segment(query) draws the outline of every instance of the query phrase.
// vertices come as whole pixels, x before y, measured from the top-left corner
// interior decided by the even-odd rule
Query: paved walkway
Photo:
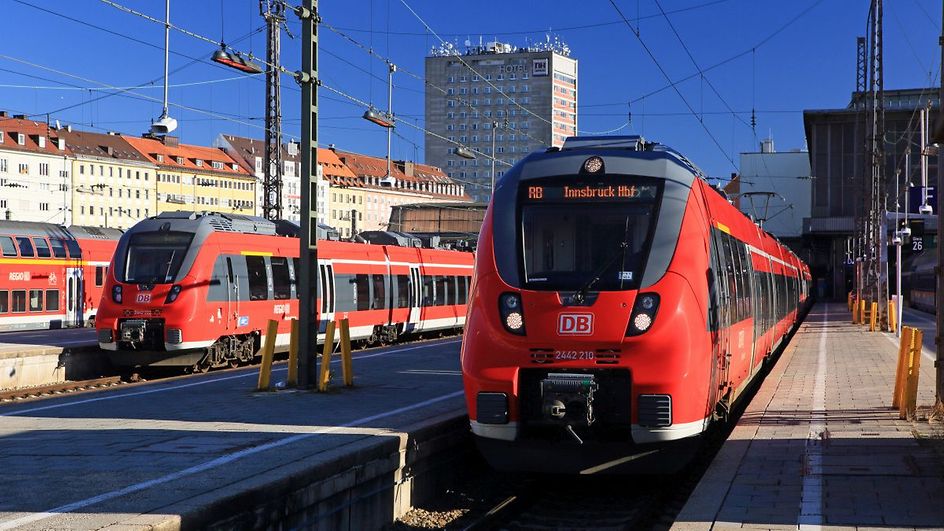
[[[468,429],[458,362],[459,340],[452,339],[361,351],[354,354],[355,388],[341,389],[338,358],[331,393],[291,392],[253,393],[258,367],[153,382],[144,385],[0,406],[0,529],[112,529],[121,531],[207,527],[215,524],[219,529],[263,527],[276,521],[286,528],[330,528],[366,529],[390,522],[411,505],[423,457],[435,454],[438,442],[453,433],[465,440]],[[274,369],[273,381],[285,379],[285,365]]]
[[[944,439],[932,444],[926,437],[935,433],[944,438],[940,425],[899,420],[897,411],[890,407],[897,356],[897,342],[891,334],[871,333],[850,322],[850,313],[840,304],[818,304],[812,311],[750,404],[735,429],[676,520],[673,529],[721,529],[740,528],[767,529],[858,528],[944,528]],[[933,362],[925,351],[920,378],[918,405],[933,405]]]

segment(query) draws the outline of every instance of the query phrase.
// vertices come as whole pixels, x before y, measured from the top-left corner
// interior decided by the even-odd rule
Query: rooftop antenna
[[[163,88],[163,110],[162,114],[158,120],[151,124],[150,130],[152,134],[159,135],[166,135],[174,131],[177,127],[177,121],[169,116],[168,109],[168,80],[169,50],[170,18],[170,0],[165,0],[165,12],[164,65]]]

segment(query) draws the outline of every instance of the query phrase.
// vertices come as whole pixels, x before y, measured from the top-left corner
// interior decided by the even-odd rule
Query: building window
[[[48,176],[49,174],[49,167],[48,163],[40,163],[39,166],[39,171],[40,175],[44,176]]]
[[[39,205],[40,211],[49,211],[49,204],[47,203],[40,203]]]
[[[19,173],[22,174],[28,174],[29,172],[29,167],[27,163],[20,163],[19,166]]]

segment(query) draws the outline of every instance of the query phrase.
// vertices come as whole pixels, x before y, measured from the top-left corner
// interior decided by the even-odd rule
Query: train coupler
[[[582,440],[573,429],[574,426],[589,427],[595,421],[593,410],[594,393],[598,390],[599,385],[595,380],[594,375],[586,374],[551,373],[541,381],[540,386],[543,403],[544,423],[562,426],[577,442],[582,444]]]

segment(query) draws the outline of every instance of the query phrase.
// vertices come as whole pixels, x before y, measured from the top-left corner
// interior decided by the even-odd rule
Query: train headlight
[[[651,325],[652,319],[649,315],[644,313],[640,313],[634,317],[633,321],[633,325],[636,329],[640,331],[644,331],[648,329]]]
[[[641,334],[647,331],[652,325],[658,309],[660,300],[659,295],[654,293],[642,293],[637,296],[631,316],[629,325],[626,332],[626,336],[632,336]]]
[[[520,335],[525,335],[525,326],[523,312],[520,295],[517,293],[504,293],[499,298],[499,310],[502,322],[507,331],[513,334]]]
[[[121,304],[122,302],[122,285],[117,284],[112,287],[111,297],[114,303]]]
[[[165,299],[165,304],[169,304],[174,302],[180,294],[181,290],[181,285],[173,285]]]

